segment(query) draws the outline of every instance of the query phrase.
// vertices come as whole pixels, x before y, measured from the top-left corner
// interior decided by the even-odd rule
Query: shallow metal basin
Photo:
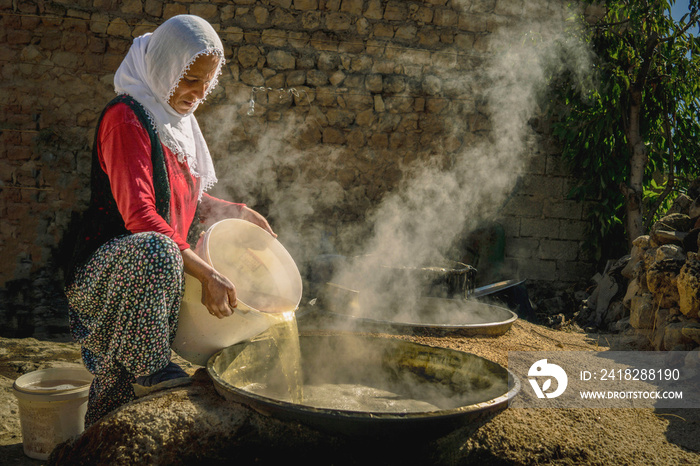
[[[516,313],[505,307],[488,304],[474,300],[453,299],[424,297],[419,299],[410,312],[385,312],[381,309],[360,310],[361,306],[327,306],[314,312],[299,313],[299,324],[302,329],[323,328],[348,331],[374,332],[396,334],[428,334],[436,336],[471,336],[476,335],[497,336],[505,334],[518,318]]]
[[[266,379],[275,368],[271,362],[277,358],[274,340],[267,338],[236,344],[217,353],[208,360],[207,370],[218,393],[225,398],[248,406],[261,414],[292,422],[299,422],[321,431],[333,434],[379,438],[416,435],[424,439],[442,436],[464,426],[478,427],[495,413],[507,407],[509,401],[519,390],[520,384],[517,378],[504,367],[473,354],[450,349],[427,346],[395,338],[355,334],[303,335],[299,337],[304,388],[321,384],[365,384],[393,393],[396,400],[409,398],[434,405],[434,409],[419,411],[397,412],[393,410],[376,410],[338,409],[293,402],[283,393],[278,396],[262,395],[240,388],[239,380],[231,379],[231,371],[245,373],[246,382]]]

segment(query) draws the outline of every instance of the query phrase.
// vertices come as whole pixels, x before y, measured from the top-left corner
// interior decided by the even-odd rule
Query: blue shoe
[[[150,375],[136,377],[136,381],[133,385],[136,397],[141,397],[153,392],[161,390],[190,384],[192,381],[191,377],[179,366],[171,360],[166,367]]]

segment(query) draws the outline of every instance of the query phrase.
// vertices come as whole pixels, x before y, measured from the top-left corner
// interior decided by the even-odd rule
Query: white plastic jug
[[[302,282],[300,274],[292,257],[280,242],[263,229],[247,221],[236,219],[227,219],[210,226],[196,250],[199,255],[235,285],[239,304],[232,315],[222,319],[212,316],[201,302],[201,282],[187,274],[185,278],[185,291],[180,310],[178,328],[172,347],[175,352],[192,363],[204,366],[211,355],[222,349],[255,336],[268,329],[272,322],[265,314],[292,312],[298,308],[302,294]]]

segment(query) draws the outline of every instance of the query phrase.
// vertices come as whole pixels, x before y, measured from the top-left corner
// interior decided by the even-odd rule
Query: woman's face
[[[181,114],[187,114],[204,96],[212,80],[215,78],[220,58],[216,55],[200,55],[193,63],[178,84],[168,103],[177,112]]]

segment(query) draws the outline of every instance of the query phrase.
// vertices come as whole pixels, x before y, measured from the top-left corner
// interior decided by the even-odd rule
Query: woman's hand
[[[201,300],[202,304],[206,306],[210,314],[216,317],[223,318],[231,315],[237,306],[237,300],[235,286],[224,276],[214,270],[212,274],[202,282],[202,295]]]
[[[265,217],[259,213],[243,204],[229,202],[214,197],[203,192],[202,201],[200,204],[200,219],[207,225],[211,225],[221,220],[228,218],[236,218],[248,221],[262,228],[276,238],[277,234],[273,231]]]
[[[190,249],[182,250],[182,254],[185,272],[197,278],[202,283],[202,294],[201,301],[206,307],[211,315],[219,318],[223,318],[231,315],[237,306],[237,299],[235,286],[224,276],[218,272],[211,266]]]
[[[277,234],[273,231],[265,217],[260,214],[254,210],[246,206],[240,208],[239,218],[250,222],[262,228],[276,238]]]

